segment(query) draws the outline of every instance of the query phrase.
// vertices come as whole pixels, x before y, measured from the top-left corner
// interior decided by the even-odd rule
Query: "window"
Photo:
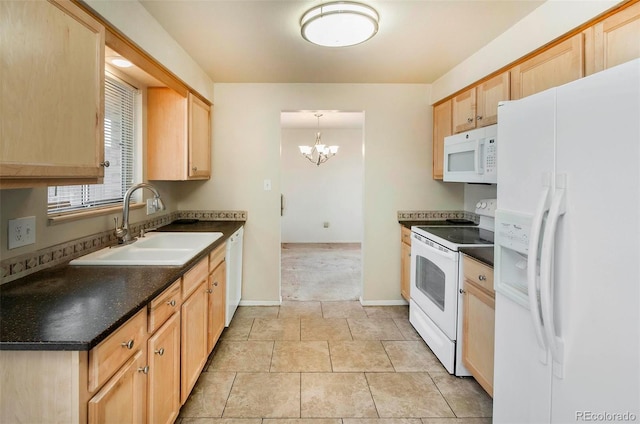
[[[105,168],[103,184],[67,186],[48,187],[48,210],[49,214],[84,210],[122,203],[126,191],[134,184],[134,157],[137,89],[114,77],[107,75],[105,79],[105,107],[104,130],[105,161],[109,161],[110,166]]]

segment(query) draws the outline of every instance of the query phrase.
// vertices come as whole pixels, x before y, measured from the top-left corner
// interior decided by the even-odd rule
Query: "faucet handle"
[[[126,230],[121,227],[118,226],[118,218],[116,217],[114,217],[114,221],[115,225],[114,234],[118,239],[122,239],[126,233]]]

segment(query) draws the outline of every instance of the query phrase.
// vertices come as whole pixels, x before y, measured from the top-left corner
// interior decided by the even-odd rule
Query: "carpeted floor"
[[[359,299],[361,292],[361,245],[357,243],[282,243],[281,259],[281,292],[283,300],[312,301],[328,301],[355,300]]]

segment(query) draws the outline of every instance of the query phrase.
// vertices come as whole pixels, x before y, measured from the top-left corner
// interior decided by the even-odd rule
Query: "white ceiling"
[[[431,83],[524,17],[544,1],[538,0],[364,0],[380,13],[380,27],[377,36],[362,44],[343,48],[331,48],[315,46],[301,38],[299,20],[306,9],[321,3],[313,0],[140,0],[143,6],[209,75],[214,82],[295,83]]]

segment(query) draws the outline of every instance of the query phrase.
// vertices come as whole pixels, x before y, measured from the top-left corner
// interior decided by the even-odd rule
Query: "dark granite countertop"
[[[166,231],[222,232],[223,236],[211,244],[183,266],[72,266],[68,263],[44,270],[0,286],[0,350],[68,350],[87,351],[94,347],[142,308],[211,251],[224,242],[243,225],[244,221],[202,221],[192,224],[169,224],[156,231]]]
[[[483,263],[492,267],[494,266],[494,247],[465,247],[460,249],[461,252]]]

